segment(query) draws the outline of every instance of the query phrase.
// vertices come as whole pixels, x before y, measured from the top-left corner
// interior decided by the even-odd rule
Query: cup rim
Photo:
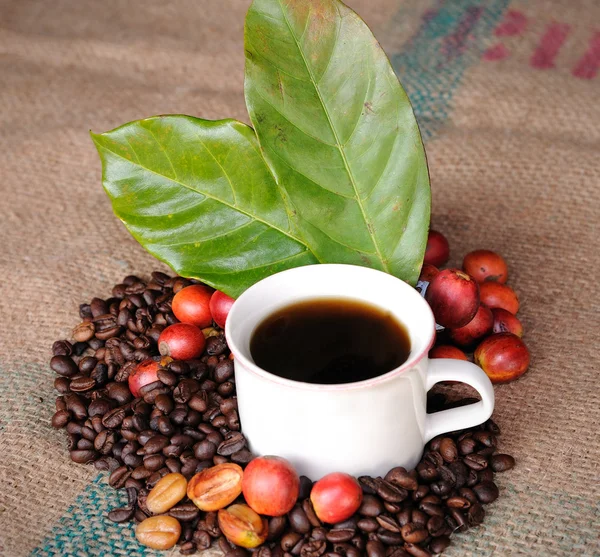
[[[315,264],[285,270],[266,277],[243,292],[231,309],[225,327],[225,334],[230,350],[234,357],[234,363],[236,359],[245,369],[261,378],[282,386],[296,389],[326,392],[345,391],[373,387],[390,381],[417,365],[428,353],[435,341],[435,319],[429,305],[417,290],[404,281],[388,273],[372,268],[347,264]],[[399,366],[377,377],[355,382],[331,384],[321,384],[311,383],[284,378],[267,371],[258,366],[240,351],[234,342],[230,342],[231,334],[231,314],[235,315],[235,307],[238,300],[245,296],[250,294],[254,287],[273,277],[308,269],[312,267],[340,267],[358,269],[365,271],[382,274],[394,278],[400,283],[414,292],[422,301],[426,312],[428,312],[432,323],[429,341],[425,343],[421,351],[411,356]]]

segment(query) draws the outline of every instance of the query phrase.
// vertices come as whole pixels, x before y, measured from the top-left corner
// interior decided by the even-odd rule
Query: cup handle
[[[470,362],[452,359],[430,359],[426,379],[426,390],[428,391],[437,383],[443,381],[456,381],[468,384],[479,392],[482,400],[472,404],[461,407],[440,411],[435,413],[427,414],[425,426],[425,443],[440,434],[472,427],[480,424],[487,420],[493,412],[495,396],[493,387],[491,382],[483,370],[478,366]]]

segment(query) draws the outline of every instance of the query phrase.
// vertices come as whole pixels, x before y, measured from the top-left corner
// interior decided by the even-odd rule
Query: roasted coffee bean
[[[202,416],[202,420],[206,422],[212,422],[212,420],[220,414],[220,408],[217,406],[213,406],[208,409]]]
[[[160,394],[155,398],[154,403],[155,407],[161,412],[165,414],[169,414],[173,410],[174,406],[173,400],[171,398],[168,394]]]
[[[121,466],[113,471],[110,475],[108,482],[110,486],[116,489],[120,489],[124,487],[126,481],[131,475],[131,471],[125,466]]]
[[[287,524],[287,520],[285,516],[279,516],[277,517],[273,517],[268,520],[268,532],[267,541],[273,541],[279,539],[285,530]]]
[[[480,443],[486,447],[496,447],[497,443],[496,439],[494,435],[488,431],[475,431],[473,434],[473,439]]]
[[[93,449],[93,444],[91,448],[82,449],[80,448],[70,451],[70,456],[73,461],[79,464],[85,464],[93,461],[98,458],[98,455]],[[86,441],[88,440],[79,440],[81,441]]]
[[[133,428],[139,432],[146,430],[150,426],[146,417],[140,414],[134,414],[132,417],[132,422]]]
[[[171,444],[177,445],[181,445],[185,447],[190,447],[194,444],[194,440],[191,436],[180,433],[180,434],[175,435],[170,439]]]
[[[182,522],[190,522],[196,519],[200,515],[200,510],[192,503],[181,503],[171,508],[168,512],[169,515],[173,517]]]
[[[393,532],[383,529],[377,532],[377,538],[385,544],[388,545],[399,545],[403,543],[404,539],[400,532]]]
[[[384,502],[384,507],[387,512],[390,513],[394,514],[398,512],[402,509],[402,507],[401,503],[392,503],[385,501]]]
[[[412,523],[421,528],[425,528],[427,523],[429,519],[428,515],[422,511],[415,509],[412,512],[411,520],[412,518]]]
[[[358,479],[359,483],[361,486],[363,493],[368,494],[372,494],[370,495],[376,494],[379,480],[368,476],[360,476]]]
[[[206,380],[201,383],[201,389],[202,389],[210,393],[216,390],[218,385],[217,384],[217,383],[211,380]]]
[[[384,510],[383,505],[380,499],[373,495],[369,494],[365,494],[361,505],[358,511],[359,515],[370,517],[376,517],[380,515]]]
[[[145,444],[142,448],[137,451],[137,455],[150,455],[158,453],[168,446],[170,442],[169,438],[163,435],[157,434],[150,438]]]
[[[481,455],[475,454],[470,454],[463,457],[463,462],[470,468],[477,471],[482,470],[488,466],[488,462],[486,457]]]
[[[404,546],[405,551],[412,557],[431,557],[431,553],[424,548],[414,543],[406,543]]]
[[[156,386],[144,394],[143,395],[143,400],[149,404],[153,404],[157,397],[163,394],[167,394],[171,391],[169,387],[163,385],[163,386]],[[160,385],[163,383],[156,382]]]
[[[66,431],[70,434],[76,435],[79,436],[81,432],[82,426],[76,422],[72,421],[68,423],[66,427]]]
[[[305,499],[302,503],[302,507],[312,527],[316,528],[321,526],[321,522],[317,516],[314,510],[313,505],[310,499]]]
[[[326,533],[326,539],[330,542],[334,543],[338,543],[349,542],[355,536],[355,531],[351,529],[333,529]]]
[[[227,419],[224,415],[220,415],[216,417],[211,421],[212,425],[218,428],[221,428],[227,425]]]
[[[235,431],[239,431],[241,427],[239,416],[237,410],[231,410],[226,416],[227,420],[227,424],[230,430]]]
[[[456,460],[458,461],[453,462],[448,465],[448,469],[451,471],[454,476],[454,481],[453,483],[454,487],[459,488],[465,485],[467,481],[469,474],[469,468],[460,460]],[[444,476],[444,479],[449,478],[449,476]]]
[[[401,502],[407,498],[408,494],[407,490],[401,487],[395,485],[387,481],[382,480],[378,482],[377,489],[377,493],[384,501],[392,503],[397,503]]]
[[[484,481],[472,487],[472,489],[475,493],[480,501],[485,504],[491,503],[497,499],[499,495],[499,490],[495,483],[491,481]]]
[[[108,375],[108,366],[103,363],[98,363],[95,367],[90,373],[90,377],[93,378],[98,386],[102,386],[106,384],[109,378]]]
[[[431,462],[422,460],[417,467],[417,473],[424,481],[429,482],[433,481],[438,478],[438,471],[435,464]]]
[[[167,416],[162,416],[157,419],[156,426],[157,424],[157,429],[161,434],[166,436],[173,435],[175,431],[175,428]]]
[[[96,434],[95,430],[87,425],[83,425],[81,429],[81,435],[86,439],[93,442],[95,439],[97,434]],[[86,420],[85,424],[86,424],[90,423]]]
[[[54,356],[70,356],[72,353],[72,345],[69,341],[65,340],[59,340],[54,342],[52,348],[52,352]]]
[[[122,407],[116,408],[108,412],[102,419],[102,423],[106,428],[111,429],[118,429],[121,425],[126,415],[125,409]]]
[[[83,438],[82,438],[78,440],[76,447],[79,450],[84,451],[93,450],[94,448],[93,442],[87,439]]]
[[[54,355],[50,361],[50,366],[53,371],[62,376],[66,377],[70,377],[75,375],[80,371],[72,358],[66,355]]]
[[[119,462],[114,458],[110,456],[103,456],[94,462],[95,468],[100,471],[107,471],[111,473],[119,467]]]
[[[420,502],[419,509],[425,513],[430,516],[436,516],[443,517],[445,514],[443,508],[438,504],[430,502]]]
[[[470,469],[469,472],[467,479],[466,484],[468,487],[472,487],[474,485],[479,481],[478,474],[479,473],[472,469]],[[484,471],[488,470],[489,469],[485,469]]]
[[[456,444],[452,438],[445,437],[441,439],[439,446],[439,452],[445,462],[450,463],[456,461],[458,457],[458,450]]]
[[[152,454],[144,456],[143,461],[143,465],[148,471],[154,472],[158,470],[164,466],[166,458],[161,454]]]
[[[217,383],[222,383],[228,380],[233,377],[234,373],[234,366],[233,361],[226,359],[217,364],[214,371],[214,378]]]
[[[511,456],[507,454],[498,454],[491,456],[489,464],[494,472],[503,472],[512,469],[515,465],[515,459]]]
[[[109,398],[115,400],[119,405],[123,405],[131,401],[133,397],[126,383],[116,382],[111,382],[106,385],[107,394]]]
[[[232,432],[219,444],[217,449],[217,453],[222,456],[229,456],[238,451],[242,450],[246,445],[246,440],[244,436],[239,432]]]
[[[461,440],[458,445],[458,450],[461,455],[466,455],[471,454],[476,450],[477,443],[472,437],[468,437]]]
[[[290,525],[293,530],[302,534],[307,534],[311,529],[311,525],[304,511],[301,506],[297,505],[288,513],[288,518]]]
[[[224,353],[227,348],[227,344],[224,335],[220,335],[218,336],[212,336],[206,339],[206,344],[205,349],[206,353],[210,356],[217,356]]]
[[[300,501],[309,497],[310,497],[310,493],[312,489],[313,483],[307,476],[301,475],[299,479],[300,479],[299,495],[298,497]]]
[[[430,544],[429,547],[432,553],[437,554],[441,553],[447,549],[451,542],[449,536],[443,535],[435,538]]]
[[[475,526],[480,525],[484,521],[485,515],[485,511],[482,505],[478,503],[472,505],[467,512],[467,519],[470,525]]]
[[[142,465],[143,461],[142,457],[134,453],[128,453],[122,457],[122,459],[125,465],[132,468]]]
[[[117,436],[115,432],[108,430],[102,430],[96,437],[94,441],[94,446],[96,450],[100,453],[104,455],[109,455],[112,451],[117,439]]]
[[[97,365],[98,361],[95,357],[91,356],[84,356],[79,362],[78,366],[80,371],[84,374],[89,374]]]
[[[489,481],[493,481],[494,477],[494,476],[493,472],[491,468],[488,467],[484,469],[477,472],[477,477],[479,482]]]
[[[93,318],[108,313],[109,309],[107,304],[105,300],[96,297],[92,299],[92,300],[89,306],[89,312]],[[85,308],[86,317],[88,314],[87,308]],[[80,306],[80,314],[82,311],[82,306]]]
[[[182,555],[191,555],[195,553],[197,548],[195,543],[194,542],[190,540],[183,543],[179,548],[179,553]]]
[[[443,466],[444,464],[444,460],[442,456],[438,451],[433,451],[431,450],[426,452],[423,458],[423,460],[430,462],[433,464],[437,467]]]
[[[392,484],[407,490],[415,490],[418,485],[416,471],[407,472],[405,468],[401,467],[395,467],[387,473],[384,479]]]
[[[457,509],[450,508],[449,512],[451,517],[454,521],[456,525],[456,529],[462,532],[467,530],[468,526],[467,521],[463,512]]]
[[[69,386],[70,382],[68,378],[64,377],[56,377],[54,381],[54,387],[59,393],[64,394],[68,393],[70,390]]]
[[[83,420],[87,418],[87,411],[82,399],[76,394],[69,394],[65,396],[65,400],[67,408],[78,420]]]
[[[87,350],[89,346],[88,343],[81,342],[77,342],[73,344],[72,349],[73,356],[80,356]]]
[[[66,410],[67,406],[66,401],[64,396],[60,396],[55,398],[55,407],[56,411],[62,410]]]
[[[196,530],[193,535],[193,540],[195,543],[198,550],[202,551],[208,549],[211,545],[212,540],[209,534],[205,531],[200,530]],[[175,508],[170,510],[173,511]],[[175,518],[179,517],[174,516]]]
[[[366,545],[366,549],[367,557],[386,557],[386,551],[385,547],[382,542],[378,541],[368,541]]]
[[[198,382],[192,379],[182,379],[175,388],[172,395],[175,402],[183,403],[187,403],[192,397],[200,388]]]
[[[446,505],[451,508],[466,509],[471,506],[471,502],[467,499],[463,497],[458,496],[449,497],[446,501]]]
[[[328,531],[323,527],[318,527],[313,529],[311,535],[310,534],[311,539],[318,540],[327,540],[326,536]]]
[[[132,471],[131,478],[132,478],[136,480],[142,480],[146,479],[150,476],[152,475],[153,471],[149,470],[143,465],[137,467]]]
[[[51,422],[52,427],[59,429],[65,427],[69,421],[71,416],[69,410],[58,410],[53,416]]]
[[[408,543],[420,543],[424,541],[428,536],[428,532],[426,529],[419,526],[413,523],[410,523],[403,526],[401,530],[401,534],[403,539]]]
[[[91,377],[77,377],[72,380],[70,384],[70,390],[74,392],[85,392],[90,390],[94,388],[96,384],[95,380]]]
[[[358,528],[362,531],[368,533],[375,532],[380,528],[379,524],[375,518],[368,517],[366,518],[361,518],[357,523]]]
[[[430,484],[430,488],[432,493],[438,496],[443,497],[449,494],[452,490],[452,486],[450,483],[443,481],[434,482]]]
[[[301,557],[320,557],[326,552],[327,544],[324,540],[310,540],[302,546],[300,554]],[[263,557],[259,555],[258,557]]]
[[[195,427],[199,425],[202,421],[202,415],[194,410],[190,409],[187,413],[183,423],[187,426]]]
[[[173,386],[177,385],[178,381],[178,376],[171,371],[165,368],[160,368],[157,373],[158,379],[165,385],[169,386]]]
[[[463,498],[467,500],[472,504],[470,505],[477,503],[478,499],[474,491],[470,488],[464,487],[465,488],[460,488],[458,491],[458,495]]]
[[[427,530],[431,536],[437,537],[442,535],[446,532],[447,526],[445,521],[442,514],[442,516],[433,516],[428,520],[427,525]]]
[[[227,381],[225,382],[220,384],[217,388],[218,393],[223,396],[228,396],[232,395],[235,390],[235,384],[231,381]]]
[[[385,515],[381,515],[376,517],[376,519],[380,526],[384,529],[393,532],[401,532],[401,527],[392,517]]]
[[[75,341],[80,342],[85,342],[90,340],[94,335],[95,331],[95,327],[93,323],[88,321],[84,321],[75,327],[72,332],[72,336]]]
[[[132,519],[135,513],[135,506],[130,506],[132,507],[127,507],[114,509],[109,512],[107,516],[110,521],[117,523],[121,523],[126,522]]]
[[[183,446],[179,445],[169,445],[163,449],[162,452],[164,456],[168,458],[173,457],[179,457],[181,454],[185,449]]]
[[[400,526],[404,526],[404,525],[409,523],[412,522],[412,515],[413,509],[411,508],[406,508],[396,514],[396,517]]]
[[[148,489],[152,489],[165,475],[169,473],[168,469],[166,467],[158,471],[153,473],[146,481],[146,486]]]

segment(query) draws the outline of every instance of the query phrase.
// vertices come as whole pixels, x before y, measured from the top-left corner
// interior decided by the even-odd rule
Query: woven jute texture
[[[497,478],[502,495],[489,509],[484,525],[457,537],[448,555],[600,555],[600,399],[599,390],[600,305],[598,297],[600,190],[600,4],[594,0],[354,0],[350,3],[367,20],[384,46],[413,103],[425,137],[433,188],[433,225],[449,237],[455,266],[470,249],[486,247],[504,254],[510,266],[510,281],[521,297],[525,339],[532,352],[531,370],[518,382],[497,387],[496,419],[502,428],[501,447],[517,457],[517,468]],[[77,322],[78,303],[109,294],[111,286],[130,273],[146,275],[161,266],[134,241],[113,214],[100,182],[100,164],[87,130],[104,131],[134,119],[163,113],[185,113],[214,119],[232,117],[248,121],[243,98],[243,21],[248,0],[0,0],[0,555],[12,557],[26,555],[154,555],[136,543],[130,527],[111,524],[104,514],[123,500],[93,468],[70,463],[63,433],[48,426],[54,407],[51,372],[47,364],[53,340],[66,337]]]

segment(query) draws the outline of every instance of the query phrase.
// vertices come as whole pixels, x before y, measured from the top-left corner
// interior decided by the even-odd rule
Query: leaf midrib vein
[[[382,255],[374,233],[371,231],[372,225],[366,214],[365,210],[362,204],[354,176],[350,168],[344,151],[341,147],[341,143],[326,106],[317,82],[309,64],[291,26],[281,2],[281,0],[277,0],[284,20],[294,41],[306,67],[326,117],[335,139],[336,143],[356,196],[356,201],[367,226],[367,231],[372,240],[378,256],[385,271],[390,272],[387,262]],[[334,49],[337,42],[337,37],[333,47]]]
[[[278,227],[229,203],[204,192],[199,191],[184,183],[164,175],[149,168],[143,165],[139,162],[139,158],[133,147],[131,148],[138,160],[139,166],[146,171],[171,181],[189,190],[213,200],[245,215],[250,218],[260,222],[268,227],[278,231],[285,236],[305,247],[306,251],[307,251],[314,255],[306,243]],[[104,145],[99,145],[100,148],[111,153],[115,156],[131,164],[135,164],[134,162],[110,149]]]

